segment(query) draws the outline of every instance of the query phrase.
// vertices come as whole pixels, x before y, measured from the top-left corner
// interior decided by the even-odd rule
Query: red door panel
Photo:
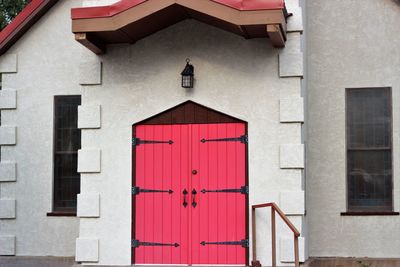
[[[146,243],[135,248],[135,264],[179,264],[188,262],[188,233],[187,229],[189,209],[182,206],[183,201],[182,188],[189,188],[190,158],[189,153],[190,129],[189,125],[162,125],[158,126],[136,126],[136,137],[143,141],[167,141],[172,140],[173,144],[163,143],[149,143],[136,145],[135,150],[136,165],[135,186],[145,190],[173,190],[171,194],[167,192],[141,192],[135,196],[136,202],[135,216],[136,220],[135,239],[142,243]],[[176,243],[180,246],[172,246]]]
[[[245,124],[199,124],[192,126],[193,145],[192,150],[193,168],[198,169],[198,173],[192,176],[192,187],[198,192],[196,196],[197,206],[193,208],[191,216],[193,221],[192,236],[192,264],[235,264],[246,265],[246,249],[240,245],[211,244],[201,245],[203,241],[207,243],[236,242],[246,239],[246,194],[222,192],[200,192],[204,190],[238,189],[246,185],[245,154],[245,144],[237,141],[230,141],[200,142],[201,139],[219,139],[239,137],[245,134]]]
[[[246,145],[236,139],[224,140],[228,138],[236,138],[245,135],[245,125],[241,123],[221,124],[146,125],[136,126],[135,137],[140,139],[135,146],[135,188],[139,193],[133,196],[135,200],[135,222],[134,237],[136,241],[133,255],[135,264],[231,264],[246,265],[246,249],[236,242],[246,239],[246,195],[235,191],[246,185]],[[185,200],[188,206],[182,205]],[[187,195],[182,194],[186,189]]]

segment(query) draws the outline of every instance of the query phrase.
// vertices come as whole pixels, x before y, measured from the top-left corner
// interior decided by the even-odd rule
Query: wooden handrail
[[[271,207],[271,225],[272,247],[272,267],[276,267],[276,226],[275,213],[278,213],[282,219],[291,230],[294,236],[294,249],[295,267],[299,267],[299,247],[298,240],[300,233],[294,225],[290,221],[280,208],[274,203],[267,203],[263,204],[252,205],[252,251],[253,256],[252,267],[261,267],[261,263],[257,260],[256,247],[256,209],[260,208]]]

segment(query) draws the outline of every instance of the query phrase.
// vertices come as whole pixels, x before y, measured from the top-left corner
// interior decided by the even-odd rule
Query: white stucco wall
[[[13,89],[17,91],[17,109],[1,110],[2,126],[16,126],[16,145],[10,146],[2,146],[1,162],[16,162],[16,181],[0,182],[0,199],[16,199],[15,219],[0,219],[0,236],[15,236],[16,244],[15,251],[16,255],[42,256],[73,256],[75,252],[75,240],[78,235],[79,220],[75,217],[49,217],[45,214],[52,211],[53,157],[53,96],[59,95],[81,94],[80,87],[77,82],[79,73],[78,68],[74,67],[79,60],[81,46],[74,40],[70,27],[70,7],[81,6],[81,0],[60,1],[43,17],[4,55],[0,57],[1,62],[10,55],[17,55],[17,73],[3,74],[3,90]],[[7,242],[9,251],[12,255],[12,242],[7,239],[2,239],[1,247]]]
[[[391,0],[339,0],[331,1],[307,0],[307,28],[308,111],[307,174],[307,212],[309,232],[310,256],[373,257],[400,257],[400,216],[342,217],[340,213],[346,211],[346,164],[345,121],[345,88],[358,87],[392,87],[393,101],[393,146],[394,210],[398,212],[400,208],[399,129],[400,113],[400,56],[399,51],[400,5]]]
[[[59,2],[4,55],[0,57],[0,73],[6,67],[14,73],[3,74],[3,89],[17,89],[17,109],[2,110],[2,125],[8,128],[0,128],[0,141],[11,146],[2,146],[2,162],[16,162],[16,179],[13,173],[13,165],[1,166],[0,174],[5,172],[7,177],[0,180],[0,218],[0,240],[7,241],[7,246],[0,246],[0,252],[30,256],[71,256],[75,254],[78,261],[103,265],[131,265],[131,129],[132,124],[189,99],[247,121],[249,125],[249,139],[250,204],[272,202],[279,204],[298,228],[303,232],[304,198],[303,183],[304,151],[301,129],[304,118],[301,95],[302,57],[300,42],[302,29],[301,14],[297,0],[288,1],[296,14],[288,25],[289,32],[287,47],[283,49],[274,49],[266,38],[249,40],[193,20],[181,22],[134,44],[110,46],[106,55],[97,57],[74,40],[70,27],[70,8],[82,6],[82,0],[65,0]],[[79,154],[82,175],[78,209],[79,220],[73,217],[47,217],[46,213],[51,211],[52,200],[53,114],[53,95],[67,95],[82,94],[82,106],[79,111],[82,129],[82,150]],[[269,210],[258,213],[258,256],[263,265],[270,265],[271,252]],[[278,261],[292,262],[291,234],[278,219]],[[188,56],[196,68],[196,83],[193,91],[180,88],[180,74]],[[108,4],[114,1],[84,1],[83,6]],[[12,97],[6,104],[13,107]],[[304,237],[300,245],[303,252]]]
[[[279,79],[278,54],[283,50],[273,49],[267,39],[246,40],[240,37],[193,20],[187,20],[163,30],[132,45],[121,45],[109,46],[107,54],[99,57],[103,64],[102,84],[95,86],[83,86],[83,106],[101,106],[101,129],[83,130],[82,141],[83,149],[101,149],[101,170],[89,173],[82,173],[82,193],[100,193],[100,204],[96,201],[93,205],[100,205],[100,215],[95,218],[80,218],[80,229],[79,250],[87,250],[89,262],[93,260],[93,253],[99,249],[97,264],[130,264],[131,220],[131,126],[135,123],[189,99],[247,121],[249,125],[249,144],[250,204],[269,202],[282,203],[298,228],[302,230],[302,215],[304,211],[302,185],[302,166],[292,166],[293,162],[301,162],[302,155],[301,136],[301,123],[280,123],[280,99],[288,97],[300,98],[300,78]],[[259,253],[261,262],[265,265],[270,264],[271,250],[269,235],[270,225],[268,221],[270,211],[260,212],[258,219]],[[188,56],[195,67],[196,87],[190,91],[180,87],[180,74]],[[290,258],[291,250],[278,252],[278,260]],[[280,231],[278,237],[291,240],[292,236],[287,229]],[[300,50],[298,43],[292,44],[287,48],[291,51]],[[280,169],[285,167],[280,160],[289,164],[294,169]],[[85,58],[95,57],[89,52],[83,51]],[[281,149],[288,149],[289,153],[280,155]],[[288,242],[278,240],[282,245],[286,249]],[[81,245],[90,242],[93,249]],[[299,158],[290,153],[298,151]],[[81,259],[86,257],[82,251]],[[285,228],[281,223],[278,228]]]

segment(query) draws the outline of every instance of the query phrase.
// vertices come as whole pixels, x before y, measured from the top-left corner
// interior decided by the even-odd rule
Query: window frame
[[[62,101],[59,99],[79,98],[79,102],[77,105],[78,108],[82,103],[82,95],[56,95],[53,99],[53,138],[52,161],[52,175],[53,179],[52,194],[52,212],[47,213],[47,216],[76,216],[77,209],[76,207],[72,208],[60,207],[57,206],[56,187],[57,183],[56,166],[57,141],[57,119],[56,115],[57,111],[57,102]],[[79,180],[82,178],[79,172]],[[77,124],[77,128],[81,133],[81,129],[79,129]],[[75,154],[78,154],[79,147]],[[75,152],[71,152],[71,154],[73,153]],[[81,135],[80,138],[81,141]]]
[[[393,159],[393,116],[392,87],[361,87],[359,88],[346,88],[345,93],[345,130],[346,134],[345,141],[345,149],[346,155],[345,159],[346,169],[346,208],[347,212],[340,213],[343,216],[355,216],[359,215],[364,216],[374,215],[378,216],[385,215],[399,215],[399,213],[394,211],[394,177],[393,166],[394,168]],[[390,211],[384,209],[383,205],[379,210],[379,206],[376,207],[376,209],[371,208],[362,210],[361,207],[358,209],[351,207],[349,203],[350,198],[349,185],[349,151],[371,151],[373,150],[378,151],[390,151],[391,159],[390,161],[392,173],[391,174],[391,196]],[[385,147],[363,148],[362,147],[356,148],[350,148],[349,142],[350,138],[350,133],[349,110],[349,92],[355,91],[368,90],[386,90],[388,95],[390,121],[389,126],[390,124],[389,132],[390,130],[390,143],[389,147]]]

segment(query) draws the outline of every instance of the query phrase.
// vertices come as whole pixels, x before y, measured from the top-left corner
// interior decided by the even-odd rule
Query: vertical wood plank
[[[175,192],[172,197],[172,204],[171,211],[172,219],[171,232],[172,242],[176,242],[180,244],[179,250],[172,249],[171,254],[171,263],[181,263],[182,257],[182,251],[185,247],[183,238],[181,234],[184,229],[182,223],[182,217],[185,216],[185,210],[182,210],[183,195],[182,194],[183,189],[182,184],[180,164],[181,156],[182,156],[181,149],[182,144],[181,139],[182,132],[180,126],[172,126],[171,130],[172,132],[172,139],[174,143],[171,150],[171,167],[172,187]]]
[[[239,142],[235,142],[236,150],[236,159],[235,163],[237,171],[237,184],[239,188],[246,185],[246,145]],[[238,235],[239,239],[246,239],[246,233],[247,217],[246,213],[247,205],[247,195],[241,194],[237,196],[239,200],[237,211],[237,227]],[[246,264],[247,254],[245,248],[240,247],[238,250],[238,264]],[[238,137],[246,134],[245,123],[236,123],[236,132],[235,136]]]
[[[276,226],[275,211],[273,207],[271,209],[271,228],[272,246],[272,267],[276,267]]]
[[[164,231],[163,227],[164,225],[164,219],[162,216],[163,203],[162,202],[164,193],[145,193],[148,195],[153,197],[154,204],[153,205],[153,238],[148,242],[154,242],[163,243]],[[158,190],[163,189],[163,166],[164,164],[162,156],[163,154],[163,149],[167,144],[156,144],[152,145],[153,149],[153,157],[152,162],[147,163],[153,167],[153,173],[152,177],[153,181],[153,185],[150,189],[156,189]],[[153,249],[154,257],[153,261],[156,263],[163,263],[162,252],[165,247],[159,246],[155,246],[149,249]],[[165,140],[163,137],[163,126],[149,126],[153,128],[153,140]]]
[[[144,240],[145,228],[145,207],[144,198],[141,196],[134,197],[136,204],[135,208],[136,216],[135,214],[136,222],[135,238],[139,240]],[[138,146],[134,148],[136,151],[136,182],[135,186],[144,186],[144,177],[145,163],[144,159],[145,154],[144,147]],[[144,263],[145,259],[144,250],[139,248],[135,249],[135,263]],[[140,126],[136,128],[136,136],[144,136],[145,132],[144,131],[145,126]]]
[[[226,198],[226,221],[227,241],[237,241],[243,239],[243,237],[238,235],[238,220],[241,220],[238,217],[238,210],[242,196],[240,193],[222,193]],[[225,159],[226,177],[225,177],[227,189],[234,189],[239,188],[244,185],[240,180],[237,173],[236,156],[238,142],[225,142],[226,146]],[[239,260],[238,255],[240,250],[244,249],[240,246],[226,246],[227,251],[227,255],[226,264],[238,264]],[[226,130],[225,136],[221,137],[236,137],[236,124],[225,124]]]

